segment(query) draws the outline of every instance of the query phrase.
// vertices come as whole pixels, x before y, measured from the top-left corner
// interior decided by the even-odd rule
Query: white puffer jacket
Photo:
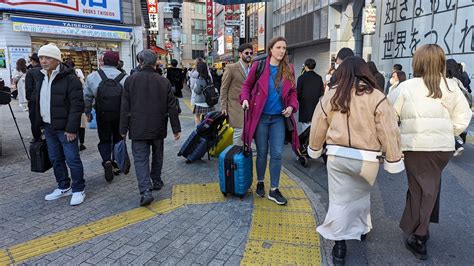
[[[422,78],[414,78],[400,83],[397,89],[399,94],[394,103],[394,107],[400,119],[401,125],[401,143],[403,151],[454,151],[454,137],[463,132],[468,126],[472,117],[472,113],[464,96],[454,81],[447,79],[448,89],[444,80],[445,79],[441,79],[440,87],[442,91],[442,99],[434,99],[428,96],[429,92]]]

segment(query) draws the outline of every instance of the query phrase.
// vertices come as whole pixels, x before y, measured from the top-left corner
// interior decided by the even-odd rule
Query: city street
[[[217,159],[204,160],[190,165],[184,164],[184,159],[176,157],[177,151],[194,126],[189,108],[184,108],[181,117],[184,138],[178,142],[168,139],[165,145],[165,161],[163,170],[164,190],[154,193],[156,203],[149,208],[137,208],[139,200],[134,168],[128,176],[120,175],[109,184],[104,180],[96,145],[98,139],[95,130],[88,129],[86,135],[86,149],[81,155],[85,168],[87,198],[81,206],[71,207],[66,199],[44,202],[44,195],[56,186],[51,170],[42,175],[31,172],[17,132],[7,106],[1,106],[2,155],[0,159],[0,264],[25,262],[29,264],[104,264],[113,263],[186,265],[195,264],[227,265],[277,263],[296,264],[307,263],[327,265],[331,263],[330,254],[333,242],[321,239],[315,230],[315,225],[323,221],[328,202],[326,169],[320,160],[311,161],[308,168],[301,167],[287,148],[284,160],[287,175],[282,176],[282,192],[290,197],[290,205],[281,207],[249,194],[242,200],[236,198],[224,199],[213,183],[217,182]],[[474,189],[473,170],[474,146],[467,143],[464,155],[451,161],[444,173],[441,200],[441,224],[430,227],[431,237],[428,247],[429,258],[424,265],[468,265],[474,261],[473,249],[474,225]],[[374,228],[365,242],[348,241],[347,265],[414,264],[420,263],[403,246],[403,235],[398,225],[403,208],[407,185],[405,174],[391,175],[381,170],[372,193],[372,215]],[[21,112],[13,101],[15,113],[27,145],[30,139],[27,113]],[[277,232],[267,233],[257,230],[262,224]],[[307,234],[298,241],[297,232],[291,232],[291,228]],[[208,184],[206,188],[200,185],[185,187],[178,184]],[[83,228],[94,231],[91,235],[83,234]],[[271,218],[265,220],[259,215],[262,211]],[[304,201],[312,202],[308,213]],[[288,227],[283,230],[281,226],[286,220]],[[189,195],[178,194],[183,191]],[[183,107],[189,102],[184,100]]]

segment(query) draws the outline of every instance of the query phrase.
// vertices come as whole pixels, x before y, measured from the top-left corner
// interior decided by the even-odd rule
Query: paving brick
[[[122,237],[115,240],[113,240],[112,244],[110,244],[107,248],[114,251],[120,248],[130,241],[130,239],[125,237]],[[109,237],[107,238],[110,240],[112,240]]]
[[[212,243],[210,242],[205,241],[201,241],[190,251],[197,254],[200,254],[204,252],[207,248],[211,246]]]
[[[214,242],[223,232],[220,230],[215,229],[207,235],[204,239],[206,241],[210,242]]]
[[[153,246],[153,243],[145,241],[135,248],[130,251],[129,253],[135,255],[140,256],[142,254],[151,247]]]
[[[220,239],[216,239],[209,248],[210,249],[214,250],[219,251],[225,246],[226,246],[227,242],[228,242],[227,240],[223,238],[218,238]]]
[[[196,245],[203,240],[206,236],[206,234],[201,233],[197,233],[189,239],[186,243],[193,245]]]
[[[179,248],[180,247],[190,239],[190,237],[189,236],[181,235],[169,245],[172,247],[177,248]]]
[[[227,266],[239,266],[242,259],[242,257],[234,255],[232,255],[225,263],[224,265]]]
[[[161,251],[162,250],[169,245],[172,241],[168,239],[164,238],[162,238],[162,239],[152,244],[154,245],[148,249],[157,252]]]
[[[51,264],[61,265],[70,263],[70,262],[72,259],[72,257],[66,255],[62,255],[56,259],[51,261]]]
[[[185,266],[190,266],[195,262],[199,255],[192,253],[188,253],[178,264],[181,266],[181,265]]]
[[[160,264],[164,266],[178,265],[178,263],[181,259],[182,258],[178,258],[171,256],[169,257],[167,257],[166,260],[165,260]]]
[[[151,235],[147,233],[141,233],[132,238],[133,239],[126,244],[133,246],[137,246],[151,237]]]
[[[116,260],[122,257],[133,249],[135,248],[133,246],[125,245],[111,253],[108,257],[112,259],[116,259]]]
[[[76,265],[86,261],[91,258],[94,254],[87,252],[83,252],[73,257],[72,261],[71,259],[71,264],[72,264]]]
[[[142,265],[146,263],[152,259],[154,257],[155,253],[151,252],[145,252],[139,256],[134,260],[130,263],[135,264]]]
[[[235,249],[235,247],[228,246],[224,246],[216,256],[215,258],[218,259],[225,261],[234,253]]]
[[[113,252],[112,250],[107,249],[103,249],[103,250],[97,253],[92,253],[95,255],[86,261],[87,262],[92,264],[96,264],[103,259]]]
[[[209,249],[208,249],[204,251],[196,260],[197,263],[206,265],[217,255],[218,251],[213,250]]]
[[[119,264],[124,265],[129,265],[132,261],[136,259],[138,257],[135,255],[129,254],[125,254],[127,255],[122,256],[118,261]]]
[[[214,259],[207,265],[210,266],[219,266],[224,265],[225,262],[221,260]]]

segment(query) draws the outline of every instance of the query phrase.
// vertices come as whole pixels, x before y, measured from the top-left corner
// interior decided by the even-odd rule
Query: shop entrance
[[[38,52],[39,48],[44,45],[50,43],[56,44],[61,51],[63,60],[67,58],[73,58],[75,65],[75,67],[81,69],[85,76],[98,69],[98,68],[102,63],[102,57],[106,50],[110,50],[119,52],[120,48],[120,44],[118,42],[100,41],[65,39],[56,39],[50,38],[32,37],[32,48],[33,52]]]

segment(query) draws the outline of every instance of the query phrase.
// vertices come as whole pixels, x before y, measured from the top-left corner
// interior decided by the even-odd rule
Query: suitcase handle
[[[248,144],[248,140],[249,142],[252,141],[248,139],[249,137],[247,133],[246,132],[246,125],[248,122],[249,116],[248,112],[248,108],[245,108],[244,110],[244,114],[243,133],[243,153],[245,157],[251,156],[251,153],[250,148]]]

